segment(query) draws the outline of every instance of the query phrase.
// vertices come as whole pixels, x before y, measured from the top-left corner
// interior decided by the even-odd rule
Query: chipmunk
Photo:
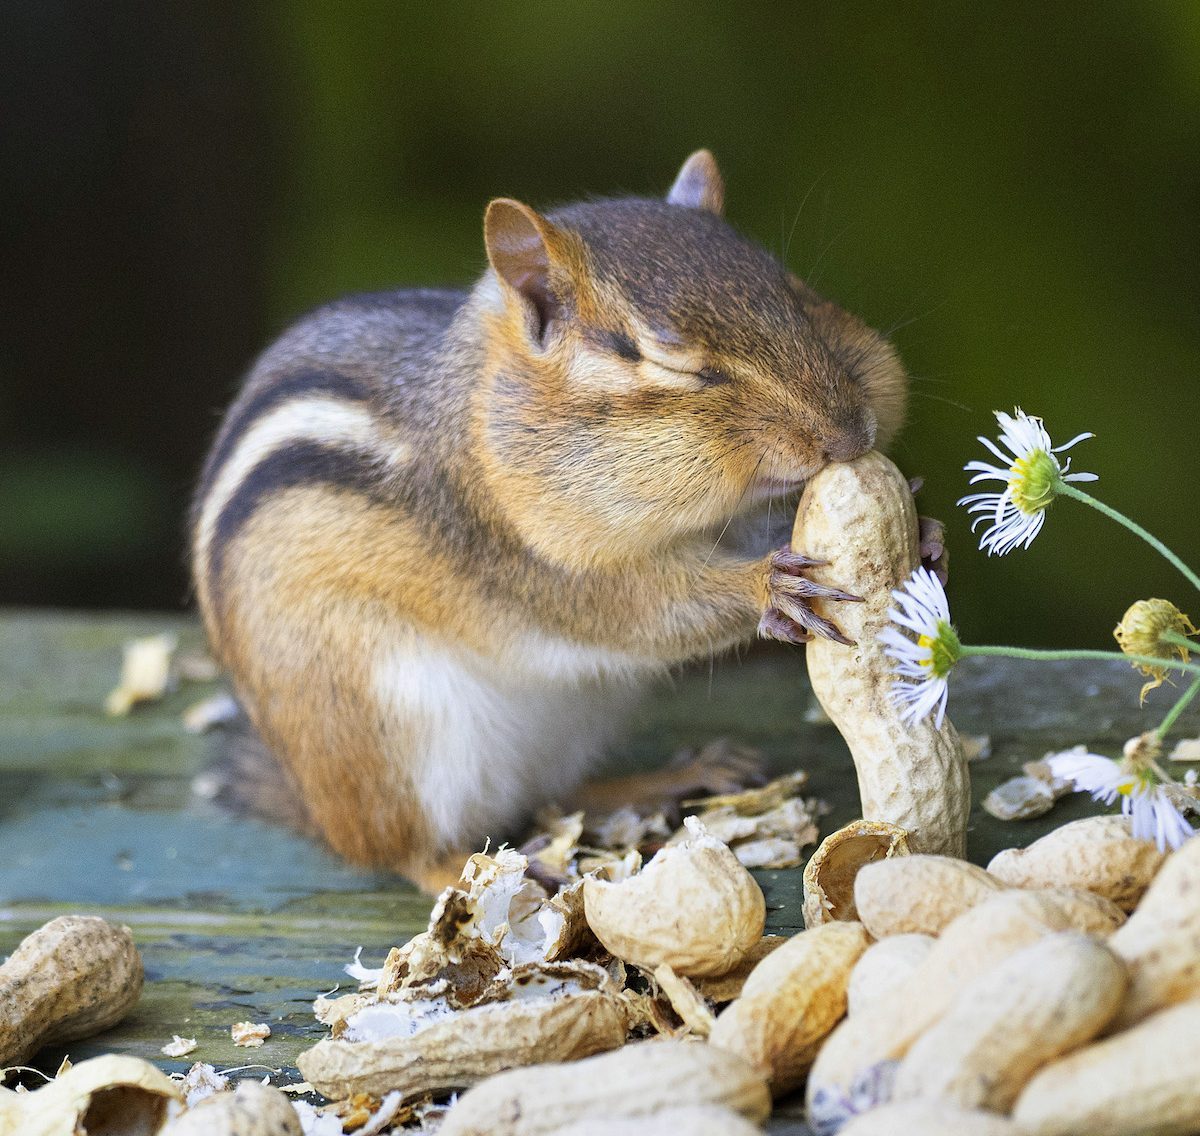
[[[723,220],[724,184],[712,155],[701,150],[687,159],[665,199],[618,198],[567,205],[544,215],[513,199],[492,200],[483,222],[488,268],[471,291],[409,290],[342,298],[301,319],[259,358],[224,420],[202,474],[193,509],[193,573],[207,632],[258,735],[274,754],[330,846],[355,863],[385,866],[433,888],[486,838],[509,833],[542,802],[566,799],[613,740],[638,692],[670,667],[763,636],[795,643],[841,633],[807,606],[810,597],[855,598],[808,582],[803,551],[772,547],[730,549],[722,538],[729,523],[797,490],[819,468],[888,444],[903,417],[908,379],[891,345],[854,316],[822,298]]]

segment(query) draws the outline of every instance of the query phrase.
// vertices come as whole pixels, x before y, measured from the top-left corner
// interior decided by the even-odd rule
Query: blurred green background
[[[1073,503],[1059,502],[1033,550],[990,562],[976,550],[956,500],[993,409],[1023,405],[1063,440],[1085,429],[1099,436],[1077,449],[1076,467],[1100,473],[1099,496],[1136,517],[1194,563],[1200,558],[1193,471],[1200,393],[1200,4],[1175,2],[815,3],[734,6],[713,1],[428,5],[290,0],[251,5],[27,1],[5,5],[0,51],[0,238],[4,254],[0,336],[0,603],[177,608],[187,602],[183,519],[191,483],[225,405],[252,356],[295,314],[343,291],[416,283],[468,283],[481,269],[480,218],[488,197],[512,194],[542,206],[587,194],[662,193],[691,149],[712,147],[728,179],[728,216],[825,293],[893,333],[915,380],[910,422],[893,454],[906,472],[927,477],[922,509],[951,523],[953,612],[966,640],[1108,645],[1110,629],[1133,598],[1161,594],[1200,607],[1149,548]]]

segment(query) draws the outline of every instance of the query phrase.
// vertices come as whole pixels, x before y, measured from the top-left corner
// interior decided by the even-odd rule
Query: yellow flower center
[[[1043,511],[1054,499],[1061,469],[1053,456],[1044,450],[1038,449],[1016,460],[1010,468],[1008,485],[1013,502],[1024,515],[1031,516]]]
[[[920,665],[926,668],[938,679],[946,676],[961,656],[961,644],[956,632],[949,623],[939,620],[937,624],[937,636],[932,636],[922,633],[916,642],[919,647],[930,651],[929,658],[920,660]]]

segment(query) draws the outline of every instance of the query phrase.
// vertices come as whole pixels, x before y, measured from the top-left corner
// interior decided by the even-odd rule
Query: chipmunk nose
[[[870,451],[874,444],[876,433],[876,419],[872,411],[866,409],[851,423],[840,426],[825,443],[824,452],[829,460],[835,462],[846,462],[851,461]]]

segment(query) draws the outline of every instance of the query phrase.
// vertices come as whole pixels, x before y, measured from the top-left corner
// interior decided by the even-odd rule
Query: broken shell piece
[[[182,1080],[181,1089],[184,1094],[187,1106],[190,1108],[200,1101],[215,1093],[223,1092],[228,1088],[229,1078],[223,1074],[217,1072],[211,1064],[196,1062],[190,1068]]]
[[[238,1022],[231,1027],[231,1037],[236,1046],[249,1048],[260,1048],[271,1034],[271,1030],[268,1024],[264,1023]]]
[[[1033,776],[1023,775],[1005,780],[987,794],[982,803],[983,809],[998,820],[1007,821],[1032,818],[1043,815],[1052,809],[1057,799],[1048,783]]]
[[[692,1034],[701,1038],[707,1038],[717,1020],[702,996],[690,980],[677,974],[668,964],[662,964],[654,970],[653,977],[672,1008]]]
[[[623,1047],[615,1052],[568,1064],[549,1064],[511,1071],[491,1078],[462,1096],[446,1115],[438,1136],[548,1136],[567,1126],[591,1119],[639,1119],[648,1124],[662,1111],[686,1102],[689,1107],[719,1105],[759,1124],[765,1121],[772,1105],[765,1080],[736,1055],[701,1042],[661,1039]]]
[[[798,795],[809,779],[806,771],[794,771],[763,786],[736,793],[719,795],[683,802],[699,809],[698,817],[711,835],[727,844],[746,868],[780,869],[798,866],[802,861],[802,849],[818,840],[817,817],[828,809],[821,802],[801,799]],[[681,828],[672,836],[670,844],[687,838],[687,828]]]
[[[227,693],[220,693],[191,704],[182,714],[182,721],[185,731],[194,734],[201,734],[220,725],[224,725],[236,720],[240,714],[240,708],[235,698]]]
[[[617,957],[650,971],[665,962],[681,975],[696,976],[723,974],[735,966],[760,939],[765,920],[765,900],[757,883],[724,843],[709,835],[697,817],[686,818],[689,840],[661,849],[639,874],[617,885],[589,877],[583,882],[586,919],[603,946]]]
[[[118,684],[106,697],[105,710],[111,716],[126,716],[137,703],[160,699],[171,686],[171,661],[178,644],[178,637],[170,632],[129,641],[124,645],[121,675]]]
[[[129,1132],[150,1134],[157,1133],[165,1122],[170,1102],[183,1102],[179,1086],[149,1062],[134,1057],[107,1055],[80,1062],[62,1076],[31,1092],[5,1097],[0,1109],[0,1123],[9,1122],[12,1136],[66,1136],[77,1133]]]
[[[241,1081],[233,1092],[213,1095],[171,1122],[162,1132],[162,1136],[304,1136],[301,1120],[293,1105],[277,1088],[254,1081]]]
[[[1050,760],[1062,754],[1083,754],[1087,752],[1087,746],[1078,745],[1067,751],[1048,752],[1041,760],[1023,763],[1022,770],[1024,774],[1041,780],[1049,787],[1056,799],[1074,792],[1075,788],[1073,781],[1056,775]]]
[[[1169,756],[1169,760],[1179,762],[1200,762],[1200,737],[1195,738],[1181,739],[1175,746]]]
[[[684,801],[684,806],[695,807],[701,810],[701,819],[708,823],[708,818],[704,814],[712,811],[728,809],[740,816],[751,817],[760,816],[789,801],[796,799],[809,780],[809,773],[799,770],[784,775],[769,782],[765,785],[744,790],[736,793],[716,795]]]
[[[173,1035],[172,1041],[161,1047],[160,1052],[165,1056],[171,1058],[181,1058],[193,1052],[197,1047],[197,1042],[195,1038],[184,1038],[179,1035]]]
[[[590,841],[601,849],[633,849],[652,840],[666,839],[672,831],[662,811],[644,815],[631,806],[623,806],[600,817],[588,820],[587,832]]]
[[[570,888],[551,899],[542,885],[526,877],[527,857],[511,849],[501,848],[493,857],[481,852],[469,857],[459,884],[442,892],[433,909],[427,931],[389,954],[377,983],[381,995],[405,989],[449,985],[452,1004],[471,1006],[504,967],[556,959],[586,944],[589,938],[577,889]]]
[[[810,928],[835,920],[853,921],[857,919],[857,910],[854,899],[854,880],[859,870],[867,863],[910,854],[906,831],[884,821],[855,820],[825,838],[809,860],[803,874],[803,913],[805,926]]]
[[[419,1093],[464,1088],[502,1070],[549,1059],[569,1061],[624,1044],[628,1026],[628,1009],[605,972],[594,964],[580,963],[517,968],[505,988],[509,1000],[484,1003],[456,1012],[442,999],[378,1002],[346,1019],[341,1038],[324,1041],[299,1056],[297,1063],[303,1076],[326,1096],[339,1099],[361,1092],[379,1096],[398,1090],[406,1100]]]

